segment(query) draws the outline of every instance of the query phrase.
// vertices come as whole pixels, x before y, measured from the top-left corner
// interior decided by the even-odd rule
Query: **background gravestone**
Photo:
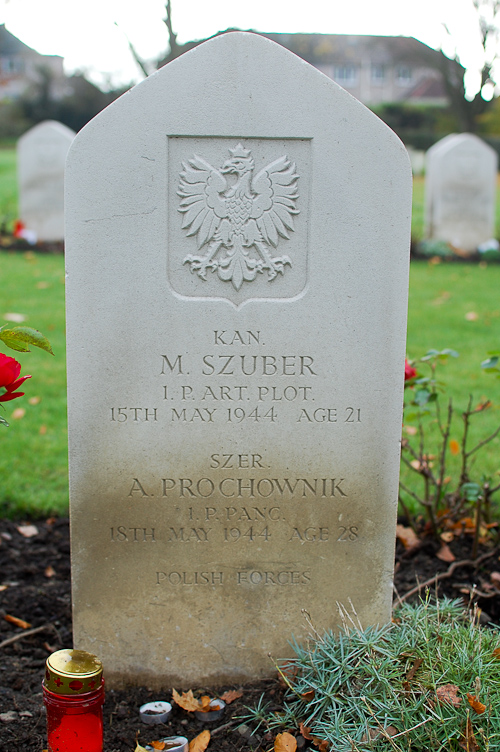
[[[307,609],[319,629],[340,623],[336,602],[354,607],[363,625],[390,620],[403,392],[412,175],[405,148],[388,127],[332,81],[282,47],[251,33],[230,33],[208,41],[160,70],[102,112],[75,139],[67,165],[67,300],[71,519],[75,647],[90,649],[103,659],[108,681],[171,685],[253,678],[273,673],[268,651],[278,658],[289,653],[288,639],[308,633],[301,609]]]
[[[39,241],[62,241],[64,237],[64,171],[67,154],[76,133],[61,123],[54,121],[45,121],[33,127],[18,140],[17,151],[19,195],[19,208],[20,218],[28,229],[35,232]]]
[[[449,243],[460,251],[470,252],[476,250],[479,244],[493,238],[495,230],[495,212],[497,169],[498,158],[495,150],[473,134],[454,134],[444,138],[428,150],[426,159],[425,212],[426,236],[430,239],[442,240]]]

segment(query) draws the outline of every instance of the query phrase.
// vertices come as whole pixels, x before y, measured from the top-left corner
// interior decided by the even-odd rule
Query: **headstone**
[[[67,166],[67,299],[71,520],[75,647],[91,650],[103,659],[108,682],[172,686],[253,678],[273,674],[269,653],[278,658],[290,654],[289,638],[307,635],[304,608],[320,629],[340,624],[337,603],[353,609],[364,626],[390,620],[403,393],[412,175],[406,150],[391,130],[343,89],[282,47],[251,33],[227,33],[210,40],[161,69],[102,112],[74,140]]]
[[[27,229],[35,234],[39,241],[62,241],[64,237],[64,176],[65,162],[69,148],[75,136],[75,132],[61,123],[49,120],[36,125],[28,131],[18,140],[17,151],[19,193],[19,209],[20,217]]]
[[[474,134],[452,134],[444,138],[428,150],[426,159],[425,210],[426,238],[448,242],[459,252],[469,253],[475,251],[480,244],[493,238],[495,229],[496,184],[498,159],[495,150]]]

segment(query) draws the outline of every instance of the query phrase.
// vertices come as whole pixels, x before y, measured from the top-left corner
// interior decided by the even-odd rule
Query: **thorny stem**
[[[442,445],[439,462],[440,466],[438,485],[439,485],[438,492],[436,495],[435,511],[437,512],[443,490],[443,486],[446,467],[446,454],[451,427],[452,416],[453,412],[452,401],[450,397],[448,405],[447,418],[444,433],[442,431]]]
[[[467,464],[468,455],[466,449],[472,402],[472,395],[469,395],[469,399],[467,409],[462,415],[464,423],[461,451],[462,459],[460,480],[459,485],[460,487],[468,481]]]

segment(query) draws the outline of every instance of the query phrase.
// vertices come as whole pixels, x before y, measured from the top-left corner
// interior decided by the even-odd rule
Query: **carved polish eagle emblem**
[[[252,282],[258,274],[266,272],[269,281],[284,273],[285,267],[293,264],[287,255],[272,256],[281,239],[287,240],[294,229],[294,216],[299,213],[296,204],[298,198],[296,166],[285,156],[279,157],[254,175],[254,160],[250,151],[239,144],[233,149],[229,149],[231,156],[218,170],[197,154],[183,164],[177,193],[180,198],[179,212],[183,214],[182,227],[190,237],[196,236],[199,254],[186,256],[183,263],[189,264],[190,270],[206,281],[208,268],[225,282],[230,282],[238,291],[244,282]]]

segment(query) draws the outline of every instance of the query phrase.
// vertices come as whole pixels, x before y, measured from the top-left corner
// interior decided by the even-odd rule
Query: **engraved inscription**
[[[230,158],[218,169],[196,154],[183,167],[177,192],[180,199],[179,212],[183,215],[182,226],[188,237],[195,236],[200,254],[189,254],[183,261],[205,282],[208,269],[217,273],[219,279],[232,284],[238,291],[244,282],[253,282],[258,274],[267,271],[267,280],[271,281],[284,272],[286,265],[293,265],[288,255],[272,256],[281,238],[287,241],[294,230],[293,216],[299,213],[296,203],[299,196],[297,186],[299,176],[293,163],[284,155],[271,162],[254,176],[255,161],[250,150],[240,143],[230,150]]]

